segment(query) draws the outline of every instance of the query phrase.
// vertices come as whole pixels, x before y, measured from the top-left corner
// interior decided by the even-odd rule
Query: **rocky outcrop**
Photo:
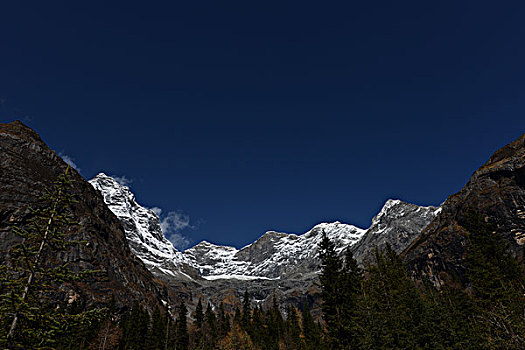
[[[437,207],[430,206],[426,207],[408,203],[398,200],[393,200],[389,199],[385,204],[382,209],[372,220],[372,224],[363,237],[353,248],[354,257],[359,261],[363,261],[371,257],[371,251],[375,246],[380,249],[384,249],[388,243],[397,253],[401,253],[422,231],[439,213],[441,209]]]
[[[117,308],[121,309],[130,306],[137,300],[149,308],[162,304],[162,300],[168,301],[169,295],[165,284],[156,281],[140,260],[130,250],[125,237],[122,223],[107,207],[102,196],[73,169],[71,178],[73,183],[72,193],[77,201],[72,208],[73,214],[78,223],[70,232],[70,238],[88,242],[66,253],[62,258],[74,268],[99,270],[93,280],[68,287],[83,297],[88,304],[106,304],[114,296]],[[66,170],[67,164],[41,140],[35,132],[19,121],[0,125],[0,262],[5,260],[10,246],[19,239],[12,231],[13,226],[23,226],[30,214],[30,208],[36,208],[41,205],[39,199],[46,187],[51,186],[58,176]]]
[[[496,227],[494,234],[501,235],[509,244],[509,252],[519,260],[523,259],[523,249],[525,242],[525,134],[513,142],[497,151],[482,167],[475,172],[464,187],[457,193],[449,197],[441,207],[441,212],[431,224],[424,229],[422,233],[405,251],[403,255],[413,273],[415,278],[419,280],[428,280],[438,287],[453,278],[465,283],[465,265],[464,260],[466,241],[465,237],[466,233],[460,224],[467,210],[471,207]]]

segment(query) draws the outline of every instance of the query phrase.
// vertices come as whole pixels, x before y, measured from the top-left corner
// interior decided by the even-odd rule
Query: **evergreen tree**
[[[319,257],[321,261],[321,267],[320,282],[322,290],[321,296],[322,298],[322,309],[324,318],[329,328],[335,328],[340,314],[338,302],[339,302],[338,298],[341,286],[341,281],[340,276],[342,268],[342,262],[335,250],[335,244],[327,237],[326,232],[322,231],[322,238],[319,247]]]
[[[205,340],[204,345],[205,343],[204,349],[213,349],[217,340],[217,321],[216,316],[212,309],[212,307],[209,302],[205,314],[204,338]]]
[[[285,324],[278,303],[276,295],[274,293],[272,300],[272,307],[268,311],[266,317],[266,321],[268,332],[268,349],[277,349],[279,346],[279,341],[284,338],[285,330]]]
[[[322,231],[322,238],[319,247],[319,257],[321,261],[321,271],[320,278],[323,316],[328,328],[331,329],[336,329],[340,313],[338,301],[341,284],[340,274],[342,267],[342,262],[337,255],[335,248],[335,244],[327,237],[326,232]]]
[[[178,317],[176,323],[175,350],[184,350],[188,349],[189,341],[189,337],[187,325],[187,309],[185,304],[182,300],[179,307]]]
[[[145,349],[149,349],[154,350],[161,349],[165,348],[166,330],[166,326],[167,318],[163,317],[158,307],[156,307],[153,313],[151,321],[151,325],[148,332],[148,336],[146,342]]]
[[[242,317],[240,309],[237,307],[235,307],[234,315],[233,320],[234,324],[236,324],[240,326],[242,322]]]
[[[242,317],[241,322],[243,329],[249,332],[249,330],[251,322],[251,306],[250,297],[248,291],[246,290],[244,294],[243,301]]]
[[[167,328],[167,332],[164,349],[177,349],[176,344],[178,340],[177,335],[177,328],[178,324],[176,320],[174,321],[172,316],[171,315],[170,311],[170,307],[168,304],[168,313]]]
[[[297,311],[295,307],[291,305],[288,305],[287,310],[287,317],[286,321],[287,325],[287,332],[288,336],[287,347],[289,349],[300,349],[301,341],[300,337],[301,333],[301,329],[299,323],[297,315]]]
[[[71,209],[75,200],[71,190],[70,167],[58,177],[53,186],[47,189],[41,199],[41,206],[37,209],[31,209],[31,216],[25,225],[13,228],[13,232],[23,240],[10,248],[6,264],[0,266],[0,337],[0,347],[20,348],[53,347],[68,347],[72,340],[76,342],[75,346],[82,348],[86,345],[86,339],[77,339],[79,335],[89,336],[97,333],[87,331],[91,328],[95,329],[104,315],[104,310],[94,309],[86,312],[84,303],[77,302],[69,305],[60,301],[56,296],[62,293],[59,288],[68,289],[75,293],[75,282],[86,280],[96,272],[91,270],[75,271],[57,258],[82,242],[70,239],[71,228],[76,224]],[[71,336],[69,332],[74,332],[75,336]]]
[[[192,343],[192,347],[196,349],[203,349],[204,347],[205,337],[204,316],[202,303],[202,299],[199,298],[194,315],[195,323],[194,321],[195,328],[193,333],[190,338]]]
[[[120,345],[121,349],[140,350],[144,349],[146,345],[146,335],[148,334],[148,330],[150,319],[147,311],[142,308],[138,302],[135,302],[129,316],[123,320],[123,337]]]
[[[362,272],[349,249],[346,250],[344,263],[338,256],[335,249],[335,245],[327,236],[324,231],[319,248],[319,254],[322,269],[320,277],[320,281],[322,290],[322,306],[323,316],[326,323],[328,341],[333,349],[345,349],[357,346],[360,333],[356,324],[358,316],[358,300],[361,292],[362,276]]]
[[[488,302],[501,301],[514,293],[512,286],[522,279],[523,273],[517,261],[507,253],[507,244],[498,234],[494,233],[495,228],[490,224],[485,222],[481,216],[472,210],[468,210],[460,224],[469,232],[468,236],[467,255],[467,273],[476,297],[482,302]]]
[[[195,313],[196,326],[199,331],[203,330],[202,329],[204,316],[203,311],[202,301],[201,298],[199,298]]]
[[[251,325],[249,334],[254,344],[264,349],[264,345],[268,342],[268,337],[267,330],[264,324],[264,317],[261,307],[257,306],[253,308]]]
[[[441,348],[446,349],[478,349],[483,348],[479,338],[474,330],[472,316],[473,312],[472,308],[473,304],[468,295],[459,290],[444,286],[438,291],[431,286],[425,286],[423,296],[424,310],[421,316],[421,323],[417,330],[418,334],[418,344],[425,344],[426,348],[437,349]]]
[[[414,283],[409,277],[404,265],[398,255],[387,245],[384,251],[379,251],[376,247],[374,252],[375,264],[368,265],[366,269],[367,278],[364,282],[360,327],[362,331],[361,345],[366,348],[417,348],[425,345],[419,343],[419,327],[422,322],[421,318],[424,312],[424,306],[419,293]]]
[[[216,316],[212,308],[211,303],[208,303],[205,315],[205,319],[207,327],[208,332],[212,332],[214,334],[216,331],[216,322],[217,324]]]
[[[219,326],[218,333],[221,338],[225,336],[230,330],[230,316],[225,312],[223,303],[222,302],[219,306],[218,319]]]
[[[337,336],[340,340],[339,342],[343,348],[354,348],[358,346],[361,333],[358,326],[360,316],[358,311],[360,298],[362,290],[363,276],[362,271],[357,262],[354,258],[350,248],[346,248],[345,255],[344,266],[341,275],[342,282],[341,283],[339,303],[341,308],[341,322],[338,326]]]
[[[321,348],[320,344],[321,342],[321,338],[319,328],[315,322],[313,317],[310,311],[310,309],[306,301],[305,302],[303,307],[302,316],[302,328],[303,336],[305,347],[305,349],[310,350],[315,350]]]

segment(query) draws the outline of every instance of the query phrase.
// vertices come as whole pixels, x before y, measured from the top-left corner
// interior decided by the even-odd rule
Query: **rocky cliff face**
[[[371,249],[375,246],[382,250],[388,243],[398,253],[402,252],[440,212],[441,208],[431,206],[425,207],[403,202],[399,200],[388,200],[385,204],[380,212],[372,219],[372,223],[363,238],[357,243],[353,249],[354,256],[358,261],[362,261],[368,258]]]
[[[94,280],[90,282],[67,287],[83,297],[88,303],[105,304],[114,296],[116,300],[117,308],[131,306],[136,299],[148,307],[152,307],[169,298],[164,285],[154,282],[153,277],[143,264],[129,249],[121,222],[107,207],[102,196],[75,171],[72,170],[73,194],[78,202],[72,208],[75,217],[79,224],[72,229],[71,238],[89,242],[71,251],[63,257],[64,261],[79,268],[99,270]],[[39,199],[46,187],[51,186],[58,175],[64,172],[67,166],[40,138],[34,131],[19,122],[0,124],[0,262],[4,260],[10,246],[19,239],[12,232],[12,227],[24,225],[30,213],[29,207],[36,208],[40,205]]]
[[[523,260],[523,249],[525,242],[525,134],[513,142],[497,151],[482,167],[475,172],[464,187],[457,193],[449,197],[442,206],[442,210],[436,218],[406,250],[403,255],[417,279],[424,279],[432,281],[437,287],[450,280],[452,276],[457,276],[461,281],[465,281],[465,269],[464,258],[466,241],[464,229],[460,226],[463,216],[470,207],[495,226],[495,234],[499,234],[509,242],[509,252],[519,260]]]

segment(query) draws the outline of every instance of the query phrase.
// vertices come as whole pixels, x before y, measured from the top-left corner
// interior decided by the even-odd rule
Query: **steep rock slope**
[[[370,256],[371,250],[375,246],[382,250],[388,244],[398,253],[402,252],[422,231],[439,213],[442,209],[431,206],[426,207],[390,199],[385,204],[381,210],[372,220],[371,225],[364,236],[353,248],[354,257],[359,261],[363,261]]]
[[[141,301],[148,307],[161,304],[161,300],[167,300],[168,294],[163,288],[154,282],[151,274],[140,260],[129,250],[121,223],[113,213],[107,208],[101,195],[75,171],[72,171],[73,193],[78,202],[73,207],[73,213],[79,224],[72,229],[71,238],[89,242],[71,251],[63,257],[64,261],[79,268],[95,269],[100,271],[92,282],[76,285],[71,292],[79,293],[88,303],[106,304],[114,295],[117,308],[131,306],[135,300]],[[6,124],[0,124],[0,261],[4,260],[10,246],[20,239],[11,232],[14,225],[23,225],[30,214],[30,207],[37,208],[40,204],[39,199],[46,187],[51,185],[60,173],[64,172],[67,166],[40,138],[34,131],[18,121]]]
[[[508,241],[510,252],[519,260],[523,259],[523,249],[525,241],[525,133],[518,139],[497,151],[482,167],[475,172],[464,187],[457,193],[449,197],[442,206],[441,212],[436,218],[406,250],[403,254],[416,278],[429,280],[438,286],[457,276],[461,281],[465,282],[465,269],[464,258],[466,242],[464,229],[459,224],[468,209],[472,208],[495,226],[495,234],[499,234]]]
[[[133,193],[127,187],[120,184],[114,179],[101,172],[89,182],[93,187],[101,193],[108,207],[122,223],[128,243],[133,253],[142,260],[148,269],[157,276],[169,276],[183,280],[192,279],[188,274],[189,273],[195,277],[195,273],[188,265],[186,257],[173,246],[165,237],[160,226],[159,217],[152,211],[138,204]]]

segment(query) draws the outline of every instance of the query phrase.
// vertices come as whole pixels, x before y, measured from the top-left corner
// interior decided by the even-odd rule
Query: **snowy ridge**
[[[159,276],[169,278],[216,280],[233,279],[242,281],[263,280],[300,279],[315,275],[319,271],[318,248],[323,232],[334,241],[340,254],[349,246],[358,260],[363,260],[371,247],[376,245],[381,248],[388,243],[398,252],[405,248],[439,213],[440,208],[419,206],[392,199],[386,201],[380,212],[374,217],[369,228],[365,229],[336,221],[331,223],[321,223],[301,235],[268,231],[254,242],[240,249],[229,246],[222,246],[203,241],[193,247],[182,252],[177,251],[162,233],[158,217],[154,212],[139,205],[131,191],[107,175],[101,173],[89,182],[101,192],[107,205],[122,222],[130,248],[146,265],[150,271]]]
[[[155,273],[186,277],[187,275],[180,271],[180,267],[186,263],[185,255],[175,249],[171,242],[167,240],[162,232],[158,216],[152,211],[142,206],[137,203],[134,194],[130,191],[129,187],[121,185],[113,178],[103,173],[99,173],[96,177],[88,182],[101,193],[108,208],[119,218],[123,225],[128,243],[133,253],[142,260],[148,269]]]
[[[388,199],[379,213],[372,220],[371,225],[364,236],[353,248],[353,253],[357,260],[365,260],[369,254],[370,249],[376,246],[381,249],[388,244],[398,253],[402,252],[423,230],[439,213],[441,209],[433,206],[420,206],[404,202],[400,200]]]
[[[256,241],[239,250],[233,247],[227,247],[215,245],[208,242],[202,242],[184,252],[193,267],[197,269],[202,277],[209,280],[224,279],[268,279],[301,278],[315,273],[319,270],[318,247],[324,231],[330,239],[336,242],[338,253],[342,254],[344,249],[350,246],[357,260],[362,262],[367,256],[371,248],[375,246],[382,248],[389,243],[395,251],[400,252],[436,217],[441,209],[431,206],[419,206],[396,199],[388,199],[381,210],[372,220],[371,226],[366,230],[352,225],[339,222],[327,223],[320,223],[304,234],[299,235],[268,231]]]
[[[200,273],[206,279],[226,278],[225,276],[233,276],[247,278],[278,279],[294,270],[298,265],[307,264],[316,259],[318,247],[323,229],[331,239],[339,242],[342,250],[344,246],[354,245],[363,235],[366,231],[352,225],[336,222],[319,224],[304,234],[300,235],[281,233],[271,231],[267,232],[255,242],[239,250],[233,247],[218,246],[207,242],[202,242],[184,252],[190,262]]]

